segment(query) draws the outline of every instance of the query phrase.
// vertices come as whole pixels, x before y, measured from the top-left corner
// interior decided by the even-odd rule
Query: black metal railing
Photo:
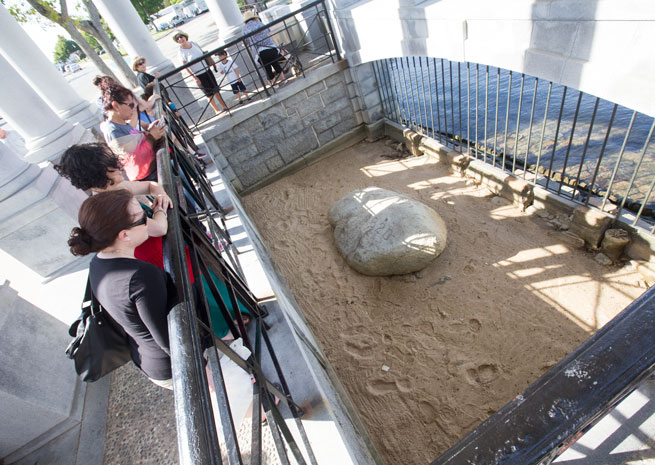
[[[655,289],[651,288],[608,323],[589,339],[510,402],[434,461],[430,465],[480,464],[491,465],[547,465],[554,460],[633,391],[654,371],[655,363]]]
[[[239,105],[239,101],[234,99],[230,84],[226,79],[226,74],[216,73],[212,66],[208,65],[207,57],[218,63],[217,51],[225,49],[236,66],[248,93],[259,99],[267,98],[282,86],[299,77],[304,76],[307,71],[323,64],[327,61],[333,62],[341,56],[335,45],[334,32],[327,13],[325,0],[318,0],[269,23],[263,28],[238,38],[208,52],[203,56],[173,70],[160,77],[159,82],[165,88],[184,118],[190,122],[190,126],[195,130],[202,124],[231,113]],[[259,63],[255,44],[251,43],[251,38],[264,28],[269,28],[273,39],[278,45],[284,59],[280,62],[284,69],[283,78],[279,75],[269,80]],[[186,69],[198,63],[206,70],[215,74],[219,92],[227,108],[226,112],[216,113],[192,77],[187,73]]]
[[[262,429],[261,412],[263,408],[281,465],[290,463],[288,450],[297,464],[317,464],[300,418],[304,411],[293,401],[282,369],[268,335],[268,328],[264,318],[268,313],[248,288],[225,223],[225,211],[215,198],[210,184],[204,173],[204,166],[193,156],[197,149],[181,118],[167,107],[158,106],[158,113],[164,112],[168,128],[166,144],[157,154],[159,180],[173,200],[173,207],[168,216],[168,233],[164,240],[164,265],[176,284],[180,301],[169,314],[169,330],[180,463],[198,465],[223,463],[222,454],[232,464],[243,464],[243,455],[236,432],[238,428],[232,416],[218,353],[219,351],[252,377],[252,386],[248,382],[247,390],[252,389],[252,440],[249,455],[251,464],[261,464],[262,448]],[[251,355],[244,359],[217,335],[216,319],[222,317],[233,337],[241,338]],[[286,423],[287,418],[294,420],[304,448],[304,454]],[[270,363],[275,379],[265,376],[262,364],[264,353]],[[222,425],[224,450],[220,448],[216,420]],[[219,419],[214,418],[211,395],[215,394]],[[251,321],[250,328],[246,327],[248,317]],[[282,402],[277,407],[275,398]]]
[[[604,211],[632,226],[655,234],[655,203],[651,202],[655,181],[655,148],[651,143],[655,122],[654,118],[571,88],[523,74],[480,64],[454,62],[443,59],[419,57],[403,57],[375,61],[374,68],[384,114],[388,118],[444,144],[575,202]]]

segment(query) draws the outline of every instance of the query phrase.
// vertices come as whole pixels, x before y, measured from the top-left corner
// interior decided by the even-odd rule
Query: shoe
[[[239,105],[243,105],[244,103],[244,101],[239,101]]]

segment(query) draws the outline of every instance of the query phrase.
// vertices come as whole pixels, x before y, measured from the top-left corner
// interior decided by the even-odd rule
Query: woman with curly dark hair
[[[156,180],[156,161],[155,152],[163,138],[165,130],[161,120],[157,120],[150,124],[145,131],[140,131],[135,128],[138,118],[137,102],[130,90],[114,82],[103,80],[100,84],[103,96],[103,107],[107,112],[108,118],[100,127],[106,141],[123,162],[123,168],[129,180]]]
[[[139,204],[127,190],[118,189],[93,195],[82,204],[78,216],[80,227],[73,228],[68,243],[73,254],[77,256],[96,253],[89,266],[89,278],[94,295],[109,314],[126,332],[129,337],[133,361],[153,383],[172,390],[172,381],[167,316],[169,311],[177,302],[176,288],[167,273],[153,265],[136,259],[134,253],[136,247],[148,239],[147,224],[149,220]]]
[[[107,145],[102,143],[90,143],[73,145],[65,151],[60,160],[53,168],[62,176],[69,179],[73,186],[82,190],[90,190],[95,193],[119,189],[125,189],[133,195],[150,195],[155,198],[150,209],[152,213],[152,220],[149,224],[148,232],[151,237],[160,237],[166,234],[167,230],[166,212],[171,205],[171,200],[162,187],[154,181],[126,181],[121,173],[122,163]]]

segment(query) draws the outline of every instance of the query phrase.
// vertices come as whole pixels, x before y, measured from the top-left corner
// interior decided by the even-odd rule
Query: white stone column
[[[133,6],[129,0],[95,0],[96,7],[122,45],[127,51],[130,57],[142,56],[146,57],[149,66],[153,67],[152,72],[157,71],[161,72],[173,69],[173,63],[165,57],[159,48]]]
[[[219,41],[222,43],[226,43],[240,35],[243,24],[243,17],[235,0],[207,0],[206,3],[218,29]]]
[[[9,122],[10,126],[19,132],[25,140],[28,151],[26,159],[33,162],[39,162],[54,158],[73,143],[73,125],[59,118],[47,104],[4,58],[0,55],[0,109],[0,114]],[[81,125],[76,125],[80,130],[85,131]]]
[[[52,109],[63,119],[82,124],[86,128],[90,128],[102,122],[102,115],[98,108],[81,98],[68,83],[62,75],[49,60],[8,12],[4,6],[0,5],[0,53],[38,93],[48,105]]]

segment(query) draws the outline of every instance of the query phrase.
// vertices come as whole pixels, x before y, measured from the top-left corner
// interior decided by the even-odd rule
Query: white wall
[[[655,117],[655,2],[650,0],[428,0],[423,2],[410,0],[333,0],[334,14],[341,34],[341,44],[351,65],[383,58],[402,56],[426,56],[496,66],[554,81],[642,112]]]

